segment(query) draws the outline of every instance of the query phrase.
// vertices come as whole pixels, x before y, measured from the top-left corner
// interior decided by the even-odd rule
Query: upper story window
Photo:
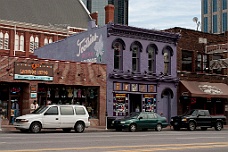
[[[188,71],[192,72],[192,62],[193,60],[192,59],[193,53],[190,51],[183,50],[182,53],[182,71]]]
[[[223,10],[227,9],[227,0],[223,0],[222,3],[222,8]]]
[[[123,50],[125,49],[125,45],[122,39],[116,39],[114,42],[113,40],[112,47],[114,50],[114,69],[122,70],[123,68]]]
[[[171,48],[170,47],[166,47],[165,49],[164,47],[162,54],[163,54],[164,62],[164,74],[167,75],[171,75],[171,57],[173,53]]]
[[[3,48],[5,49],[9,49],[9,34],[7,33],[5,33],[4,38]]]
[[[142,49],[142,47],[141,42],[140,44],[137,40],[136,42],[132,43],[131,47],[132,55],[132,72],[140,72],[140,53]]]
[[[213,12],[217,12],[217,0],[213,0],[212,2]]]
[[[220,54],[212,54],[212,60],[218,60],[223,59],[223,56]],[[216,66],[219,67],[217,69],[213,69],[213,71],[211,72],[218,74],[222,74],[222,68],[220,66]]]
[[[2,32],[0,32],[0,49],[3,49],[3,45],[4,41],[3,43],[4,37]]]
[[[20,51],[24,51],[24,36],[22,34],[20,37],[20,48],[19,46]]]
[[[213,15],[213,33],[217,33],[218,32],[218,28],[217,23],[218,25],[217,15]]]
[[[19,35],[17,34],[16,33],[15,37],[14,50],[18,51],[19,49]]]
[[[208,0],[204,0],[203,3],[204,6],[203,7],[204,14],[208,14]]]
[[[148,57],[148,72],[153,73],[157,72],[156,71],[156,54],[158,49],[157,49],[156,45],[150,45],[147,47]]]
[[[227,31],[227,13],[223,13],[222,16],[222,28],[223,32]]]
[[[203,28],[204,32],[208,32],[208,17],[204,17],[204,28],[203,26],[204,30]]]
[[[46,37],[44,40],[44,45],[48,44],[48,39]]]
[[[35,51],[33,50],[39,47],[39,39],[37,35],[34,39],[34,36],[31,36],[30,39],[30,47],[29,51],[32,53]]]
[[[17,33],[15,36],[14,49],[16,51],[24,51],[24,36],[23,35],[19,36]]]
[[[207,72],[208,72],[209,65],[208,64],[208,55],[199,53],[197,54],[196,65],[196,71]]]

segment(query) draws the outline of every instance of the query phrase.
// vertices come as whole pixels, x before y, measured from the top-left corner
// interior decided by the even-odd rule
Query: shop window
[[[128,101],[127,94],[114,94],[113,101],[113,116],[127,116],[128,114]]]
[[[140,42],[136,41],[137,42],[132,43],[130,48],[132,52],[132,72],[140,72],[140,53],[142,49],[142,46]]]
[[[155,95],[147,94],[149,95],[144,94],[146,95],[143,95],[143,111],[150,112],[156,112],[156,100]]]
[[[156,71],[156,57],[157,47],[154,45],[149,45],[147,49],[148,55],[148,72],[153,73],[157,72]]]
[[[220,61],[218,60],[223,59],[222,55],[217,54],[213,54],[212,56],[212,60],[215,60]],[[217,69],[213,69],[213,73],[220,74],[224,73],[222,72],[222,68],[219,66],[217,66]],[[219,65],[218,63],[217,65]]]
[[[164,75],[171,75],[171,59],[172,53],[173,53],[171,48],[169,47],[167,47],[163,50],[162,55],[163,53],[164,63]]]
[[[61,105],[60,110],[61,115],[74,115],[74,112],[72,107],[66,107],[62,106]]]
[[[193,53],[190,51],[183,50],[182,53],[182,71],[190,71],[191,73],[192,69],[192,60],[193,62],[192,57]]]

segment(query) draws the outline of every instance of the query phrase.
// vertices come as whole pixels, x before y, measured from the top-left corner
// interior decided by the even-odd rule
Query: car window
[[[44,112],[48,107],[46,106],[42,106],[38,107],[34,112],[33,110],[32,114],[40,114]]]
[[[146,113],[142,113],[138,116],[141,117],[143,118],[141,119],[148,119],[147,116],[147,114]]]
[[[58,115],[58,107],[56,106],[52,106],[54,107],[50,107],[45,113],[45,115]]]
[[[148,115],[148,119],[153,119],[157,117],[153,114],[153,113],[149,113]]]
[[[86,113],[84,108],[82,107],[75,107],[76,115],[85,115]]]
[[[74,115],[73,108],[73,107],[66,106],[62,106],[61,105],[60,110],[61,115]]]
[[[205,116],[205,112],[204,111],[200,111],[199,114],[201,116]]]

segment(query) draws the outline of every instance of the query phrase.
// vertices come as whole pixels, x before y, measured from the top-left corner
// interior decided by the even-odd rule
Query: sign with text
[[[14,79],[27,80],[36,80],[49,81],[53,81],[53,74],[54,76],[53,69],[53,65],[51,64],[35,63],[31,63],[15,62],[14,66]]]

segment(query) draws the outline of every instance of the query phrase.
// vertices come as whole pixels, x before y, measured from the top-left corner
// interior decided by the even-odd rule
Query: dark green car
[[[131,113],[130,116],[125,117],[121,119],[117,119],[113,121],[112,120],[112,124],[113,128],[117,130],[117,131],[121,131],[123,129],[127,129],[132,132],[134,132],[138,130],[142,130],[155,129],[156,131],[160,131],[163,129],[161,128],[166,128],[168,125],[167,119],[164,117],[163,117],[156,113],[150,112],[134,112],[136,113]]]

